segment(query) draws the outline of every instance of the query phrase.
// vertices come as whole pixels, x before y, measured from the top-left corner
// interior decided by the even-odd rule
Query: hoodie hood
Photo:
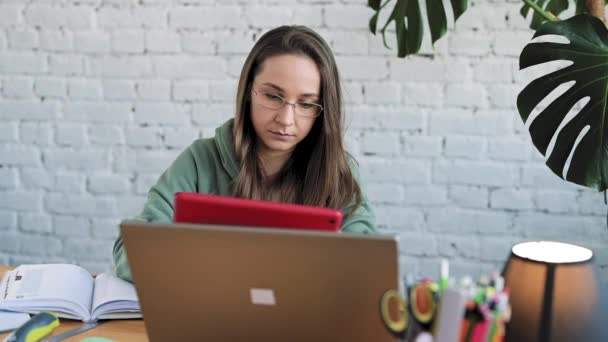
[[[233,129],[234,119],[230,119],[217,129],[216,127],[214,140],[220,155],[221,162],[225,170],[233,180],[238,175],[239,169],[239,165],[236,160],[235,153]]]

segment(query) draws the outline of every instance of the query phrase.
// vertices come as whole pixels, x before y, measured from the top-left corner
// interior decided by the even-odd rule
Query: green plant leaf
[[[548,15],[557,18],[559,14],[560,14],[568,8],[570,0],[528,0],[536,5],[541,10],[548,13]],[[536,11],[533,11],[532,19],[529,27],[535,30],[539,28],[542,23],[547,20],[546,18]],[[525,18],[528,14],[532,7],[525,2],[524,3],[519,13]]]
[[[371,17],[369,24],[369,28],[371,32],[375,35],[376,34],[377,26],[377,21],[379,13],[381,6],[380,7],[381,0],[368,0],[368,6],[377,12]]]
[[[576,9],[575,13],[576,15],[585,13],[586,11],[585,4],[585,0],[578,0],[580,1],[576,1]]]
[[[372,8],[373,10],[378,11],[380,8],[381,0],[368,0],[368,6]]]
[[[569,5],[568,0],[554,0],[549,2],[546,8],[546,10],[557,16],[563,12],[564,11],[568,9]]]
[[[567,10],[571,1],[575,3],[575,15],[587,13],[585,2],[587,0],[528,0],[539,6],[543,10],[557,17],[563,12]],[[534,12],[530,25],[530,28],[537,30],[547,19],[542,16],[538,12]],[[525,18],[528,14],[531,8],[528,4],[524,3],[520,11],[521,15]],[[608,4],[608,0],[604,0],[604,4]]]
[[[369,28],[372,33],[373,34],[375,35],[376,34],[377,26],[378,13],[375,13],[370,20],[369,24]]]
[[[545,156],[552,138],[573,106],[583,98],[589,97],[589,101],[578,114],[565,124],[557,136],[554,147],[546,163],[553,172],[562,178],[563,170],[578,137],[585,127],[590,127],[572,154],[570,165],[565,180],[601,191],[607,189],[608,171],[607,159],[608,147],[608,31],[602,21],[592,16],[583,14],[575,16],[567,20],[555,22],[548,21],[541,25],[534,38],[547,35],[558,35],[566,38],[571,42],[567,44],[548,42],[532,42],[525,47],[520,56],[520,69],[548,62],[562,60],[574,62],[571,65],[538,78],[529,83],[518,95],[517,104],[520,115],[525,122],[534,108],[550,93],[560,85],[575,80],[575,84],[541,111],[531,124],[529,129],[533,144]]]
[[[397,0],[397,1],[385,25],[381,31],[384,39],[385,39],[385,30],[392,20],[395,24],[395,30],[397,38],[398,48],[398,57],[404,57],[419,51],[421,43],[423,30],[422,26],[420,9],[418,4],[418,0]],[[405,20],[407,16],[408,23],[407,26]]]
[[[451,0],[451,3],[455,21],[459,19],[462,14],[466,11],[468,4],[468,0]]]
[[[420,49],[424,34],[423,30],[422,15],[420,8],[419,0],[396,0],[393,8],[385,24],[380,30],[384,44],[388,48],[386,41],[386,30],[390,23],[394,21],[398,50],[398,57],[405,57],[408,55],[417,53]],[[431,39],[433,44],[447,32],[447,22],[446,11],[442,0],[426,0],[427,18],[431,34]],[[375,11],[369,22],[369,29],[375,35],[377,31],[377,23],[379,14],[388,1],[381,5],[381,1],[373,0],[368,0],[368,6]],[[467,10],[468,0],[450,0],[455,21]]]
[[[534,13],[530,26],[533,30],[537,30],[540,26],[545,20],[539,13],[535,12]],[[544,7],[545,0],[536,0],[537,4],[542,8]],[[559,1],[561,0],[556,0]]]
[[[434,24],[429,26],[431,32],[432,42],[433,44],[446,33],[447,29],[447,20],[445,11],[442,0],[427,0],[427,15],[428,21]]]

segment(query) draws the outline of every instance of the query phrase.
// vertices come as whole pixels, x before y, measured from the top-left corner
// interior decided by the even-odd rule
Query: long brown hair
[[[352,211],[362,204],[362,192],[350,169],[343,143],[343,129],[344,121],[341,90],[338,71],[333,55],[329,46],[317,33],[304,26],[281,26],[266,33],[256,42],[245,62],[240,76],[236,101],[236,111],[234,125],[235,153],[240,165],[240,171],[233,184],[233,195],[237,197],[293,203],[342,209],[352,206]],[[290,158],[270,183],[265,179],[260,160],[256,150],[257,138],[250,115],[251,97],[251,86],[263,63],[267,58],[285,54],[295,54],[309,57],[317,64],[321,79],[321,89],[320,100],[324,108],[306,138],[298,144]]]

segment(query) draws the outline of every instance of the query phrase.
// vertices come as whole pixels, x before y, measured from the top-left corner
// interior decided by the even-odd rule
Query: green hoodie
[[[155,185],[150,189],[143,211],[136,219],[148,222],[173,222],[173,200],[175,192],[193,192],[229,196],[231,195],[231,183],[238,173],[239,167],[234,154],[233,131],[233,118],[216,129],[216,134],[214,138],[196,140],[184,151],[177,158],[161,176]],[[349,233],[376,234],[374,214],[364,193],[362,205],[342,223],[341,231]],[[132,282],[132,277],[121,237],[114,243],[113,256],[117,276]],[[351,158],[350,165],[354,175],[360,185],[357,163]],[[346,214],[352,212],[352,207],[340,209]]]

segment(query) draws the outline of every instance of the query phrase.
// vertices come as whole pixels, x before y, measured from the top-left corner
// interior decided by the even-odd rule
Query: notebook
[[[26,313],[15,312],[1,311],[0,309],[0,333],[2,333],[14,330],[18,328],[25,323],[30,319],[30,315]]]
[[[398,337],[391,334],[381,319],[381,299],[387,289],[398,289],[398,253],[396,237],[341,234],[328,232],[205,225],[149,223],[125,220],[120,227],[149,338],[153,341],[397,341]]]
[[[254,200],[195,193],[180,192],[175,194],[174,209],[174,222],[181,223],[214,224],[218,225],[300,229],[307,230],[340,231],[343,213],[337,209]]]
[[[135,289],[132,284],[107,273],[98,274],[95,278],[86,270],[80,266],[68,264],[38,264],[36,265],[22,265],[5,273],[0,284],[0,310],[4,310],[29,313],[38,313],[42,311],[51,311],[59,317],[78,320],[86,322],[102,319],[116,319],[141,318],[141,313]]]

